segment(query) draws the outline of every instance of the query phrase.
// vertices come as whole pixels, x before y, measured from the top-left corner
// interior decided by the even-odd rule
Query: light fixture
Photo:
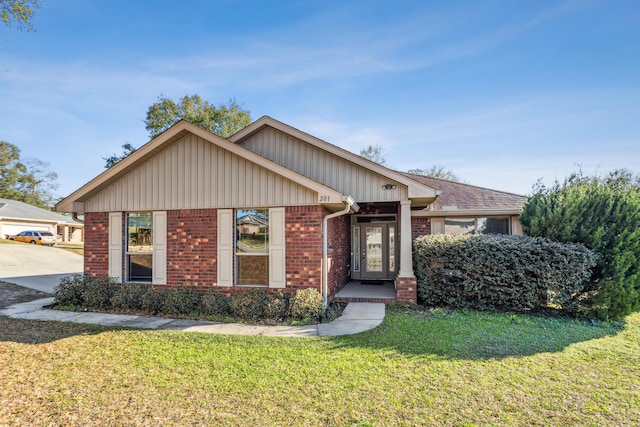
[[[381,188],[385,190],[391,190],[396,188],[396,185],[391,183],[383,184]]]

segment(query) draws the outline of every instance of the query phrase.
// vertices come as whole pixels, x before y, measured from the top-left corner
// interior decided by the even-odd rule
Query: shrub
[[[106,309],[111,308],[111,300],[117,290],[119,285],[111,277],[106,276],[98,279],[92,279],[86,276],[84,283],[83,295],[84,305],[89,308]]]
[[[67,306],[71,305],[75,306],[84,305],[84,300],[83,296],[85,284],[85,276],[81,275],[70,275],[62,278],[59,283],[54,289],[54,302],[56,305]]]
[[[634,311],[640,310],[640,218],[640,178],[624,170],[617,170],[604,177],[594,176],[585,176],[580,172],[572,175],[561,184],[557,182],[548,188],[541,184],[534,187],[533,195],[526,201],[520,219],[524,229],[529,235],[544,237],[561,242],[578,242],[595,251],[598,256],[597,263],[588,282],[582,291],[579,299],[589,315],[603,319],[619,319]]]
[[[165,314],[172,315],[186,315],[196,313],[200,304],[201,294],[196,286],[185,287],[181,285],[180,286],[166,290],[164,294],[161,307],[161,311]]]
[[[150,313],[157,315],[162,309],[164,298],[165,291],[161,290],[156,290],[150,285],[142,296],[141,300],[142,304],[142,309]]]
[[[298,290],[293,298],[291,305],[291,316],[295,319],[318,319],[322,313],[324,302],[322,296],[316,289],[310,288]]]
[[[230,298],[224,295],[219,290],[209,289],[202,295],[200,302],[200,311],[202,314],[220,316],[228,315],[230,311]]]
[[[256,321],[264,317],[267,306],[269,302],[269,298],[263,290],[258,288],[254,288],[249,291],[235,294],[231,299],[230,309],[233,315],[246,320]]]
[[[150,287],[150,285],[142,283],[124,283],[117,288],[111,300],[111,303],[114,308],[138,310],[136,309],[142,309],[142,297]]]
[[[278,292],[271,296],[270,300],[265,308],[265,317],[269,319],[280,320],[288,318],[290,314],[289,310],[290,308],[290,298],[289,294],[282,292]]]
[[[476,235],[456,236],[433,235],[418,237],[414,242],[414,258],[418,283],[418,293],[422,303],[431,306],[465,307],[477,309],[520,311],[551,304],[559,306],[568,311],[573,309],[576,296],[580,294],[584,282],[591,275],[590,268],[594,265],[595,255],[581,244],[561,244],[546,239],[523,236],[493,235]]]

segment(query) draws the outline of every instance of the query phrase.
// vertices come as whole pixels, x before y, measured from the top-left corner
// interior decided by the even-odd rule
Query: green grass
[[[436,310],[428,313],[398,308],[389,311],[381,327],[353,336],[302,339],[212,335],[180,332],[127,330],[49,322],[43,323],[0,318],[0,425],[295,425],[342,426],[441,425],[445,426],[502,425],[639,425],[640,417],[640,313],[627,318],[625,324],[590,323],[564,319]]]

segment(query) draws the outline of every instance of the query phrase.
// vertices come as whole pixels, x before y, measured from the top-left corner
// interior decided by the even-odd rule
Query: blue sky
[[[105,156],[120,152],[124,142],[138,147],[149,140],[143,122],[148,107],[162,94],[175,100],[193,93],[215,104],[234,98],[256,118],[268,115],[355,153],[369,144],[382,144],[389,165],[400,170],[445,166],[468,183],[527,195],[539,177],[548,184],[581,168],[588,173],[624,168],[640,174],[640,2],[633,0],[334,1],[120,1],[44,0],[33,20],[36,31],[31,33],[0,26],[0,138],[20,147],[23,156],[47,161],[59,177],[59,195],[64,197],[103,171]]]

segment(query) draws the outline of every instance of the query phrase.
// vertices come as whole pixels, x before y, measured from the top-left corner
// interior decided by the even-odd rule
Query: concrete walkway
[[[385,312],[385,305],[381,303],[349,303],[340,318],[328,323],[303,326],[270,326],[174,319],[158,317],[127,315],[87,312],[72,312],[52,310],[45,307],[53,303],[53,298],[46,298],[25,303],[17,304],[0,311],[0,315],[14,318],[45,321],[55,321],[139,328],[143,329],[172,330],[224,334],[299,337],[324,336],[336,336],[360,333],[374,328],[383,322]]]

